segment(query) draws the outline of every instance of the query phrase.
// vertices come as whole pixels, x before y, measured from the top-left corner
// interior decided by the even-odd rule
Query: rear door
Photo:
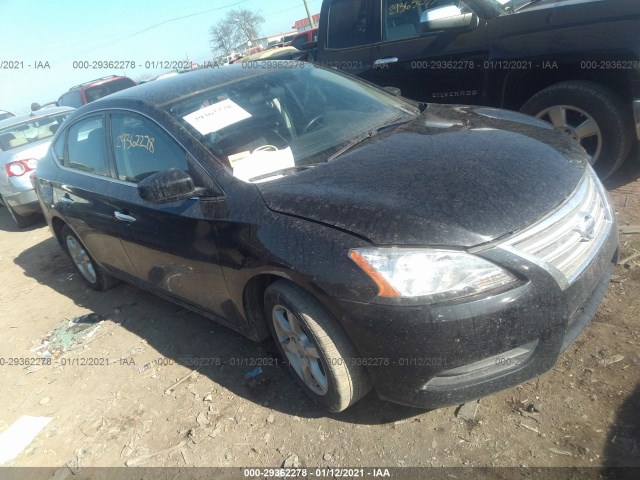
[[[148,117],[129,112],[113,112],[109,115],[111,128],[109,146],[113,156],[117,180],[127,187],[127,191],[117,200],[113,214],[129,233],[128,240],[124,242],[124,247],[135,266],[138,278],[150,287],[162,293],[210,312],[220,317],[230,317],[222,310],[229,297],[220,264],[215,232],[215,224],[211,219],[222,197],[196,198],[163,204],[152,204],[141,199],[137,192],[137,183],[151,174],[173,168],[178,168],[190,174],[197,186],[211,191],[209,177],[178,142],[165,130]]]
[[[436,22],[427,22],[428,18],[447,18],[457,9],[470,17],[474,11],[462,0],[380,0],[381,9],[377,13],[377,23],[381,26],[382,40],[373,47],[374,74],[370,80],[382,86],[393,86],[401,89],[402,95],[417,100],[444,103],[481,103],[484,74],[484,61],[489,57],[485,45],[486,22],[481,19],[467,27],[453,28],[440,28]]]
[[[121,274],[132,275],[136,272],[123,247],[122,240],[127,240],[130,232],[114,219],[113,197],[118,195],[118,185],[114,183],[112,176],[112,168],[108,160],[105,137],[104,114],[95,114],[78,119],[66,129],[66,149],[62,152],[63,158],[57,158],[63,165],[63,172],[57,181],[52,183],[54,203],[96,261],[108,269]]]

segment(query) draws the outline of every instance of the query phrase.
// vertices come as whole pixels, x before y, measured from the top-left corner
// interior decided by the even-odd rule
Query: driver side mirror
[[[461,9],[454,5],[451,5],[423,11],[421,15],[420,22],[420,28],[422,33],[441,30],[470,29],[477,27],[479,23],[478,16],[473,12],[463,13]]]
[[[142,199],[151,203],[167,203],[187,199],[196,195],[196,189],[192,177],[183,171],[175,168],[155,173],[145,178],[138,183],[138,194]]]

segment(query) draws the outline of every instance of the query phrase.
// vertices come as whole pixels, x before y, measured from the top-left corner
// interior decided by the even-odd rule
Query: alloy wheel
[[[328,379],[320,360],[320,356],[318,350],[303,329],[297,317],[288,309],[281,305],[274,305],[272,312],[272,320],[279,343],[293,369],[309,389],[319,395],[325,395],[328,391]]]
[[[77,268],[86,280],[91,283],[96,283],[97,279],[93,263],[87,252],[77,239],[71,235],[66,236],[66,244],[70,255]]]
[[[589,162],[592,166],[598,161],[602,148],[603,143],[601,129],[593,117],[583,110],[574,106],[562,105],[554,105],[538,113],[536,117],[552,124],[566,135],[571,137],[578,141],[585,150],[589,156]]]

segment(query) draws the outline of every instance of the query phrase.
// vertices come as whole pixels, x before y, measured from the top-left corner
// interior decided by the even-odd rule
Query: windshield
[[[205,144],[239,179],[247,181],[270,172],[292,169],[289,173],[294,174],[297,167],[324,162],[342,146],[370,131],[400,120],[409,120],[419,113],[418,109],[376,88],[334,72],[304,64],[302,68],[270,69],[180,100],[169,108],[171,114]]]
[[[7,151],[29,144],[35,143],[53,136],[66,117],[71,113],[65,112],[59,114],[36,118],[0,129],[0,150]]]

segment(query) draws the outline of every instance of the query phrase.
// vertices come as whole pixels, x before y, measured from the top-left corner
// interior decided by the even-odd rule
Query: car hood
[[[392,132],[377,136],[330,162],[272,182],[256,184],[270,210],[308,219],[345,230],[380,245],[441,245],[469,247],[490,241],[528,226],[564,201],[576,187],[586,168],[585,154],[579,145],[541,121],[515,112],[482,107],[430,105],[423,114]]]

